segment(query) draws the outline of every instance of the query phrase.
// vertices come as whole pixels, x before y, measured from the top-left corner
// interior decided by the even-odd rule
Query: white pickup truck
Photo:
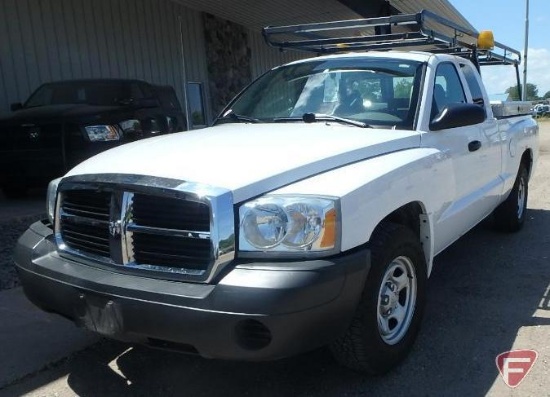
[[[464,57],[440,53],[393,51],[337,54],[306,59],[275,68],[256,80],[229,105],[211,128],[159,137],[124,145],[87,160],[50,185],[48,193],[48,221],[34,223],[18,242],[14,258],[26,295],[39,307],[74,320],[78,324],[112,338],[223,359],[256,360],[276,359],[327,345],[342,364],[370,374],[385,373],[406,356],[419,330],[426,299],[426,285],[435,256],[490,214],[499,229],[517,232],[525,222],[529,180],[538,155],[538,126],[530,115],[495,116],[475,65]]]

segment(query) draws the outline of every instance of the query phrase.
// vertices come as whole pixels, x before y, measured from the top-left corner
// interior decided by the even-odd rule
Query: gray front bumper
[[[59,256],[52,238],[52,230],[41,221],[31,226],[19,240],[15,252],[14,258],[25,292],[31,301],[45,310],[57,313],[74,321],[78,324],[112,338],[200,354],[205,357],[230,359],[263,360],[282,358],[318,347],[331,342],[346,330],[359,300],[370,265],[369,251],[365,249],[337,258],[297,262],[251,263],[238,263],[216,284],[200,284],[154,279],[81,263]]]

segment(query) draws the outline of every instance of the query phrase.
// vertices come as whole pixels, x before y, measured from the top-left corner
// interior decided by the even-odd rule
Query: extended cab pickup
[[[14,198],[24,195],[28,187],[44,184],[66,172],[82,161],[96,154],[124,143],[161,134],[182,131],[186,126],[182,110],[173,88],[169,86],[156,86],[143,81],[124,79],[83,79],[48,83],[39,87],[24,104],[18,103],[12,104],[13,113],[0,119],[0,187],[6,196]]]
[[[277,359],[329,344],[336,358],[349,367],[369,373],[382,373],[394,367],[408,352],[419,330],[434,257],[491,213],[498,228],[517,232],[525,222],[529,179],[538,155],[538,126],[530,115],[495,116],[475,65],[464,57],[423,52],[367,52],[323,56],[295,62],[270,70],[235,99],[209,129],[180,133],[132,143],[103,153],[84,162],[50,185],[48,197],[49,220],[33,224],[18,242],[14,258],[27,296],[38,306],[71,319],[85,327],[112,338],[193,353],[212,358],[255,360]]]

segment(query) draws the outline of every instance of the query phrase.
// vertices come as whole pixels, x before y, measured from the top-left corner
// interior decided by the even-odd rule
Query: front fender
[[[342,224],[341,250],[346,251],[362,245],[368,242],[376,226],[388,215],[402,206],[412,202],[418,202],[424,210],[430,224],[428,230],[432,230],[433,218],[452,202],[455,192],[455,182],[451,163],[445,153],[433,148],[416,148],[382,155],[333,170],[285,187],[274,192],[276,194],[305,194],[335,196],[341,198]],[[430,247],[427,257],[429,264],[433,256],[433,236],[429,235]]]

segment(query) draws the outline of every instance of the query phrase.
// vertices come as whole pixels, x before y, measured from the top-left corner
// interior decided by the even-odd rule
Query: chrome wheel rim
[[[417,295],[417,280],[414,266],[412,260],[406,257],[401,256],[394,259],[390,264],[383,277],[378,296],[377,313],[378,328],[380,336],[385,343],[389,345],[394,345],[401,341],[406,334],[408,330],[414,314],[415,306]]]
[[[526,194],[526,189],[524,177],[519,179],[518,190],[517,198],[518,204],[518,209],[517,213],[518,219],[521,219],[523,215],[525,208]]]

